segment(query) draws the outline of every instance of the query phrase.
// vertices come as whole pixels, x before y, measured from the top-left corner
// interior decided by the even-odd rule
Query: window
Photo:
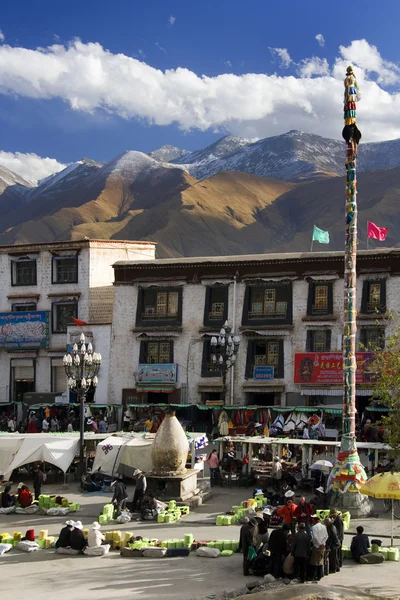
[[[315,282],[311,281],[309,285],[307,313],[308,316],[325,316],[333,314],[333,282]]]
[[[227,320],[228,306],[228,294],[229,286],[225,285],[215,285],[206,287],[205,313],[204,314],[204,325],[221,325]]]
[[[306,348],[306,352],[329,352],[331,348],[331,330],[327,329],[328,330],[320,329],[314,330],[308,330],[307,333]]]
[[[63,365],[63,358],[51,358],[51,391],[55,393],[62,393],[67,391],[67,379],[64,366]]]
[[[366,314],[386,313],[386,280],[380,280],[378,281],[364,281],[363,284],[362,298],[361,309],[361,313]]]
[[[140,348],[140,358],[139,360],[140,364],[173,364],[173,341],[157,340],[152,341],[141,341]]]
[[[37,309],[37,304],[33,302],[29,303],[20,303],[12,304],[12,312],[29,312],[36,311]]]
[[[15,261],[11,261],[11,272],[12,286],[23,286],[36,285],[37,281],[36,266],[36,260],[29,258],[22,258]]]
[[[53,257],[52,262],[52,283],[78,283],[78,256],[65,256],[63,257]]]
[[[202,364],[201,375],[203,377],[218,377],[221,375],[221,371],[219,365],[215,363],[213,363],[212,358],[212,350],[210,340],[205,340],[203,346]]]
[[[254,368],[258,366],[274,366],[274,378],[284,378],[283,345],[283,340],[272,340],[266,341],[250,340],[248,343],[248,347],[246,371],[246,378],[254,378]]]
[[[290,324],[292,320],[292,287],[290,283],[281,284],[272,286],[259,285],[255,286],[252,285],[247,287],[244,307],[243,324]]]
[[[66,333],[68,325],[73,325],[73,317],[77,318],[78,314],[78,303],[75,301],[69,301],[65,302],[59,302],[53,303],[52,310],[52,329],[53,333]]]
[[[359,347],[360,351],[373,351],[385,348],[385,327],[378,327],[372,326],[370,327],[364,327],[360,328],[360,340]]]
[[[139,290],[139,297],[137,319],[138,324],[160,325],[161,324],[172,324],[176,325],[181,323],[181,314],[182,294],[181,289],[158,288],[147,288]]]

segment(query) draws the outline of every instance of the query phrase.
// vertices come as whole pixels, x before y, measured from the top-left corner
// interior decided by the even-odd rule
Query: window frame
[[[292,325],[293,299],[293,288],[291,280],[290,282],[282,282],[270,284],[256,283],[258,284],[248,284],[246,288],[243,308],[242,325],[253,325],[257,326],[264,325]],[[262,304],[262,311],[257,318],[257,313],[251,310],[251,306],[258,303],[252,298],[257,288],[263,293],[258,304]],[[266,291],[275,291],[274,300],[275,311],[270,313],[266,312],[266,305],[272,306],[272,302],[267,300],[267,296]],[[279,303],[287,303],[286,312],[285,316],[275,309]],[[251,314],[254,316],[249,316]]]
[[[331,348],[332,330],[327,328],[320,328],[318,329],[307,329],[306,336],[306,352],[313,352],[317,353],[326,352],[330,352]],[[325,347],[322,349],[316,349],[315,334],[322,332],[325,333]]]
[[[57,307],[61,305],[75,305],[76,309],[74,316],[76,318],[78,318],[78,300],[60,300],[58,301],[52,302],[52,334],[63,334],[67,333],[67,327],[74,324],[72,323],[67,325],[65,330],[56,329],[57,321],[58,323]]]
[[[333,281],[310,281],[308,291],[307,316],[314,317],[322,317],[333,316]],[[316,308],[317,290],[323,287],[327,287],[327,295],[326,310],[324,311],[321,309]]]
[[[212,353],[211,350],[211,339],[204,339],[203,344],[202,354],[201,375],[202,378],[211,378],[215,377],[220,378],[221,376],[221,369],[218,363],[213,364],[211,358]],[[213,367],[212,369],[209,367]]]
[[[361,306],[361,314],[372,315],[385,314],[386,312],[387,299],[386,298],[386,279],[369,279],[363,281],[362,293]],[[379,303],[375,306],[371,306],[370,300],[371,286],[375,285],[380,284],[380,298]]]
[[[254,366],[274,366],[274,379],[284,379],[284,340],[279,338],[272,338],[270,339],[258,339],[248,340],[246,363],[246,368],[245,379],[254,379]],[[255,356],[256,345],[266,345],[276,343],[278,344],[278,359],[277,364],[270,364],[262,365],[261,362],[257,365],[256,364]],[[266,362],[268,362],[268,350],[265,355],[260,354],[257,356],[266,356]]]
[[[37,302],[28,302],[26,303],[12,303],[11,308],[11,312],[36,312],[37,310]],[[34,306],[34,308],[25,308],[30,306]],[[23,309],[15,308],[17,307],[24,307]]]
[[[154,364],[174,364],[174,342],[173,340],[154,338],[155,339],[141,340],[140,339],[139,357],[139,364],[147,365]],[[160,346],[160,344],[169,344],[170,347],[169,352],[169,360],[165,362],[147,362],[148,354],[148,348],[150,344],[154,344]],[[160,347],[158,350],[158,360],[160,356]]]
[[[223,284],[217,284],[213,285],[210,285],[206,287],[203,324],[206,326],[220,326],[224,324],[227,319],[228,315],[229,289],[229,285]],[[223,297],[222,302],[215,302],[215,304],[222,303],[223,305],[222,315],[218,318],[212,318],[210,315],[212,314],[213,294],[216,290],[220,292]]]
[[[52,285],[63,285],[67,284],[78,283],[79,277],[79,270],[78,255],[66,255],[64,256],[52,256]],[[57,270],[59,261],[60,262],[64,260],[74,260],[76,268],[76,274],[75,279],[66,281],[59,281],[56,279],[57,275]]]
[[[172,286],[152,286],[148,287],[143,287],[138,289],[138,298],[136,318],[136,325],[148,327],[169,326],[167,325],[176,326],[182,324],[182,287]],[[169,318],[168,315],[168,307],[169,299],[167,296],[167,313],[161,313],[162,317],[157,317],[156,313],[157,309],[157,294],[161,293],[165,293],[169,294],[173,293],[177,293],[177,299],[178,305],[176,314]],[[145,315],[145,310],[146,308],[145,301],[146,294],[155,293],[155,300],[153,317]]]
[[[376,325],[372,326],[370,325],[360,327],[359,342],[359,351],[364,352],[372,352],[378,350],[385,350],[385,339],[386,331],[384,326]],[[367,339],[367,333],[372,331],[379,331],[378,342],[374,348],[369,348],[369,342]]]
[[[27,258],[20,258],[16,260],[11,259],[10,263],[11,271],[11,287],[28,287],[37,285],[37,259],[35,258],[25,257]],[[24,263],[33,263],[34,267],[34,281],[31,283],[17,283],[17,269],[18,265],[22,265]]]

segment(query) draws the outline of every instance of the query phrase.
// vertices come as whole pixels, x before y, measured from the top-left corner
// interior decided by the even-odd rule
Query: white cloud
[[[36,181],[58,172],[64,169],[66,165],[59,162],[55,159],[49,158],[43,158],[33,153],[28,153],[26,154],[18,152],[15,153],[11,152],[0,151],[0,165],[3,166],[26,179],[30,181]]]
[[[5,40],[5,36],[3,32],[2,31],[1,29],[0,31],[0,43],[4,42]]]
[[[144,59],[146,56],[143,50],[142,49],[138,49],[138,54],[140,57],[140,58]]]
[[[172,26],[173,26],[176,20],[176,17],[171,15],[168,20],[169,24]]]
[[[325,75],[329,75],[329,65],[327,59],[322,59],[318,57],[314,57],[302,60],[299,66],[298,71],[301,77],[311,77],[315,75],[321,76]]]
[[[226,73],[215,76],[198,75],[188,69],[180,67],[163,71],[146,64],[143,51],[139,51],[140,59],[110,52],[97,43],[85,44],[76,39],[67,46],[56,44],[45,49],[30,49],[0,45],[0,93],[36,99],[62,99],[74,110],[92,113],[103,111],[128,119],[135,118],[159,126],[175,123],[183,130],[193,129],[219,131],[252,137],[275,135],[294,129],[340,138],[343,103],[343,82],[346,66],[352,62],[364,97],[357,110],[364,140],[392,139],[400,136],[400,94],[383,88],[383,84],[397,81],[400,75],[397,65],[382,58],[377,49],[363,40],[353,41],[348,47],[341,47],[334,65],[328,65],[326,59],[306,58],[298,64],[294,63],[285,49],[273,49],[283,51],[274,54],[289,63],[298,70],[286,76],[274,74],[248,73],[237,75]]]
[[[319,46],[323,47],[325,44],[325,40],[324,36],[320,33],[316,35],[315,38],[319,45]]]
[[[166,53],[166,52],[165,48],[161,46],[158,42],[155,42],[156,47],[161,51],[161,52]]]
[[[281,67],[286,68],[292,63],[292,60],[287,49],[285,48],[275,48],[269,47],[269,50],[273,56],[279,60],[280,64]]]

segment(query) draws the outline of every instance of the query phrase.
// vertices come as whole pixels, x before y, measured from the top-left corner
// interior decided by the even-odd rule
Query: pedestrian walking
[[[141,470],[136,469],[133,474],[134,477],[137,477],[135,490],[132,503],[132,511],[136,513],[137,506],[140,511],[143,500],[143,498],[147,488],[147,482],[146,478]]]

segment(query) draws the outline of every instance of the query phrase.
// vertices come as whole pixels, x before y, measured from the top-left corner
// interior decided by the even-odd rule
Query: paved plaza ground
[[[22,599],[53,598],[57,600],[128,599],[202,600],[211,595],[243,588],[248,578],[243,577],[241,567],[242,557],[238,554],[228,558],[209,559],[199,558],[192,554],[187,558],[161,559],[124,559],[115,551],[102,558],[79,556],[58,556],[53,549],[27,554],[14,550],[0,558],[2,596]],[[103,531],[115,529],[131,531],[136,535],[161,539],[182,538],[185,533],[193,533],[196,539],[238,539],[240,526],[215,527],[215,517],[228,511],[230,507],[251,496],[252,489],[216,487],[211,499],[179,522],[166,525],[131,522],[124,525],[110,525],[103,527]],[[371,590],[385,598],[400,598],[399,586],[400,563],[388,562],[381,565],[358,565],[350,561],[346,561],[340,573],[324,578],[319,585],[355,586]],[[79,494],[76,483],[72,483],[66,490],[49,486],[43,488],[43,493],[60,493],[70,499],[81,503],[82,510],[73,516],[87,527],[98,518],[104,504],[110,500],[111,494]],[[65,518],[40,515],[13,515],[0,515],[0,532],[23,531],[33,527],[37,536],[40,529],[48,529],[50,535],[57,535]],[[390,545],[390,540],[382,537],[390,534],[390,514],[384,514],[381,501],[377,501],[375,506],[380,518],[356,520],[351,522],[351,534],[357,525],[362,524],[371,538],[378,537],[384,541],[384,545]],[[400,536],[400,521],[395,521],[395,535]],[[346,536],[345,544],[350,543],[350,536]],[[129,499],[133,494],[133,486],[129,491]],[[400,539],[394,542],[400,547]]]

